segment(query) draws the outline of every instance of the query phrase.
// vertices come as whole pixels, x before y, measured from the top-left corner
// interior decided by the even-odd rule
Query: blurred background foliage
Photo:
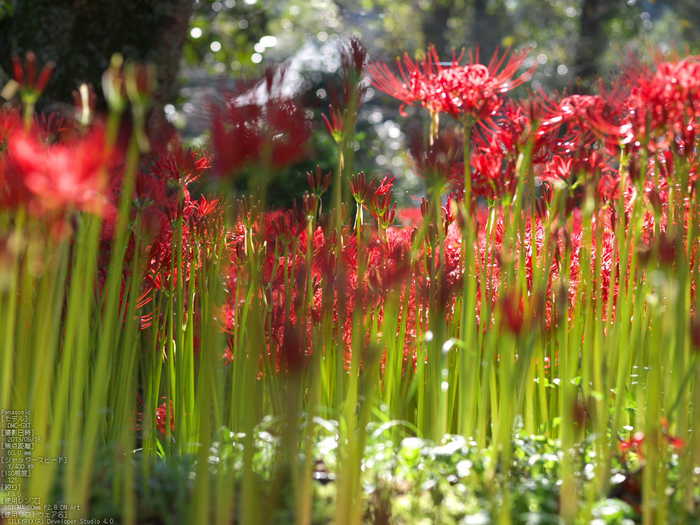
[[[286,206],[306,189],[305,173],[320,164],[325,173],[335,167],[335,148],[321,120],[321,112],[327,112],[339,68],[338,46],[353,35],[362,39],[371,59],[393,63],[404,51],[414,57],[422,54],[431,42],[446,61],[464,48],[473,49],[478,43],[482,61],[487,62],[498,48],[528,46],[533,48],[523,68],[539,63],[535,75],[513,96],[526,96],[526,89],[541,87],[548,91],[586,92],[595,88],[597,77],[608,79],[628,54],[648,55],[651,46],[667,53],[676,48],[681,52],[700,53],[700,2],[693,0],[207,0],[98,0],[87,4],[81,0],[0,0],[0,53],[1,81],[8,78],[10,54],[33,49],[41,60],[55,59],[76,84],[87,81],[100,82],[85,73],[85,53],[102,54],[104,62],[114,50],[140,60],[154,60],[170,74],[159,75],[163,93],[156,108],[194,144],[204,144],[212,113],[210,103],[235,90],[239,81],[258,78],[267,66],[282,64],[288,71],[289,93],[302,98],[316,127],[308,160],[291,168],[275,180],[270,194],[274,204]],[[400,117],[395,99],[369,88],[358,116],[355,170],[381,176],[391,173],[401,182],[396,195],[404,205],[409,203],[408,194],[421,195],[422,181],[409,171],[404,155],[405,117]],[[62,47],[72,56],[84,58],[76,64],[55,54],[56,31],[42,31],[40,17],[56,20],[62,7],[74,14],[77,36]],[[125,26],[142,33],[147,26],[148,39],[129,38],[124,46]],[[92,15],[102,16],[99,32],[82,31]],[[65,89],[46,94],[57,106],[68,101]],[[245,176],[235,183],[243,191],[247,184]],[[113,21],[105,23],[103,14],[109,10]],[[115,38],[107,38],[112,26]],[[413,115],[422,112],[409,107]]]

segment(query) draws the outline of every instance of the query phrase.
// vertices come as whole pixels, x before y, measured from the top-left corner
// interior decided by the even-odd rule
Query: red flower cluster
[[[223,108],[214,105],[215,115],[212,123],[211,140],[214,151],[214,173],[221,177],[232,175],[251,163],[264,168],[279,170],[304,158],[307,154],[306,142],[310,137],[311,129],[304,110],[299,104],[284,94],[283,89],[285,74],[284,70],[268,70],[260,82],[241,86],[236,92],[229,94]]]
[[[96,126],[83,136],[72,134],[64,126],[63,119],[54,115],[36,115],[29,128],[24,126],[17,111],[11,108],[4,108],[0,113],[0,205],[6,208],[29,206],[34,214],[59,216],[69,210],[82,210],[101,215],[109,214],[110,202],[106,195],[107,190],[108,170],[112,163],[113,153],[107,149],[104,133],[101,127]]]
[[[269,72],[263,83],[232,96],[212,127],[213,156],[174,144],[146,160],[136,178],[132,212],[144,229],[130,239],[126,260],[133,260],[141,249],[147,272],[138,306],[143,328],[154,327],[154,336],[165,342],[176,316],[158,311],[151,301],[178,288],[197,290],[205,268],[225,239],[227,299],[220,316],[234,350],[254,293],[262,306],[266,351],[281,370],[301,367],[313,352],[330,350],[313,345],[322,330],[329,330],[350,361],[350,350],[370,334],[357,332],[357,315],[364,319],[362,326],[383,325],[388,297],[401,305],[396,325],[406,367],[417,361],[417,337],[429,328],[435,300],[446,319],[452,320],[467,266],[476,285],[476,315],[480,330],[499,330],[495,320],[517,335],[527,327],[547,329],[568,322],[576,301],[586,300],[603,320],[608,310],[594,301],[611,302],[613,316],[621,282],[633,283],[634,275],[620,275],[619,247],[631,222],[633,205],[641,201],[642,245],[631,250],[639,263],[673,265],[683,250],[694,267],[698,256],[683,236],[692,218],[689,198],[697,191],[698,148],[696,119],[700,114],[696,59],[631,67],[626,76],[636,82],[629,90],[620,85],[596,95],[553,96],[535,92],[527,103],[501,101],[501,94],[526,80],[528,72],[514,79],[526,52],[494,57],[487,67],[471,57],[464,67],[455,57],[448,68],[441,65],[433,47],[421,63],[404,58],[402,84],[383,64],[369,66],[375,85],[408,103],[419,102],[433,112],[476,118],[470,162],[473,194],[479,199],[473,210],[456,209],[451,202],[462,202],[464,164],[459,136],[444,131],[427,148],[421,136],[414,137],[409,148],[411,165],[417,173],[449,189],[448,202],[424,200],[420,212],[395,210],[393,177],[378,181],[360,173],[349,182],[357,205],[370,211],[369,223],[337,231],[330,214],[321,213],[320,199],[331,181],[319,171],[307,177],[312,190],[299,205],[285,211],[260,210],[247,199],[236,203],[235,222],[227,229],[223,200],[198,196],[190,188],[211,165],[222,176],[254,163],[274,170],[300,158],[310,131],[303,109],[281,95],[278,77]],[[26,130],[15,111],[2,110],[0,122],[0,203],[6,207],[25,206],[37,216],[85,211],[105,216],[104,242],[109,245],[122,169],[97,125],[81,136],[60,133],[60,122],[45,118]],[[463,234],[465,213],[475,213],[474,261],[464,261]],[[196,332],[201,322],[198,294],[183,293],[175,307],[192,314]],[[508,264],[524,269],[526,285],[517,291],[503,284]],[[523,216],[515,217],[511,203],[518,188],[522,188]],[[580,285],[589,274],[598,293],[584,298]],[[507,246],[506,230],[520,222],[525,225]],[[345,58],[349,69],[363,60],[359,51]],[[341,116],[332,113],[331,131],[339,131]],[[600,243],[587,244],[584,225]],[[254,275],[261,284],[259,291],[247,288]],[[396,215],[414,228],[396,228]],[[544,280],[536,281],[536,269],[548,272]],[[579,209],[593,203],[593,212]],[[600,267],[594,266],[598,249]]]
[[[79,209],[102,215],[108,205],[105,193],[107,178],[107,167],[110,160],[110,152],[105,149],[104,133],[97,127],[84,137],[60,144],[45,144],[34,134],[16,130],[8,139],[8,177],[18,179],[33,196],[33,202],[39,206],[41,210],[49,211]]]
[[[497,51],[487,66],[479,63],[478,50],[475,57],[470,52],[468,62],[464,67],[459,64],[463,55],[457,58],[453,57],[449,67],[443,67],[434,46],[430,46],[426,56],[421,60],[414,61],[406,53],[402,64],[398,62],[402,80],[398,79],[384,63],[375,63],[368,65],[370,80],[375,87],[401,100],[406,104],[417,102],[434,113],[447,113],[457,118],[467,115],[477,118],[490,117],[500,106],[501,102],[499,96],[523,83],[531,76],[532,70],[514,79],[512,79],[530,51],[525,49],[511,55],[506,62],[508,49],[500,58]]]

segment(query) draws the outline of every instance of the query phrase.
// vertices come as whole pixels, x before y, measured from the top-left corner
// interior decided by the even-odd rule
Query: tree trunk
[[[57,68],[44,97],[44,103],[66,103],[72,100],[71,92],[82,83],[92,83],[101,98],[101,78],[113,53],[120,52],[127,58],[156,65],[158,88],[154,97],[154,113],[162,114],[162,107],[176,97],[176,83],[180,60],[193,7],[192,0],[16,0],[13,16],[0,20],[0,65],[7,73],[11,71],[11,56],[15,53],[23,54],[30,50],[36,53],[39,65],[51,60],[55,61]]]
[[[452,50],[448,45],[445,35],[448,30],[447,23],[450,17],[450,7],[434,1],[430,10],[425,16],[422,26],[426,45],[433,44],[435,47],[441,60],[447,61],[451,58]]]
[[[591,79],[597,74],[598,60],[607,46],[607,39],[603,27],[605,6],[603,0],[584,0],[580,20],[580,31],[576,49],[575,74],[583,80],[584,91],[590,86]]]
[[[499,21],[499,16],[503,16],[502,13],[497,14],[489,13],[487,9],[488,0],[476,0],[474,6],[475,10],[472,25],[472,36],[474,45],[478,46],[480,61],[482,63],[488,64],[499,46],[499,35],[502,34]]]

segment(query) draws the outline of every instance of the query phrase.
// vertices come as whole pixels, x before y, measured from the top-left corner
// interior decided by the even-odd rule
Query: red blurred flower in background
[[[211,141],[214,152],[213,165],[215,174],[219,176],[231,176],[249,164],[253,164],[279,170],[304,158],[307,153],[306,144],[311,134],[311,127],[304,110],[298,103],[284,93],[283,87],[285,75],[284,70],[268,70],[262,80],[256,84],[242,86],[238,91],[228,95],[224,108],[215,108],[216,115],[212,124]]]
[[[34,203],[38,205],[40,211],[57,211],[74,208],[101,215],[105,213],[109,204],[105,194],[107,182],[107,168],[112,154],[107,150],[103,131],[99,128],[94,128],[91,132],[79,139],[64,143],[48,145],[40,141],[35,134],[18,130],[8,137],[8,162],[6,176],[22,183],[35,198]]]

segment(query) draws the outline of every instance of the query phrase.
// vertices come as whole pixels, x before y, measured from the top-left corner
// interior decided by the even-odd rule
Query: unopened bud
[[[670,265],[675,261],[676,255],[676,242],[675,238],[671,237],[664,232],[660,232],[658,248],[659,250],[659,262],[663,265]]]
[[[424,197],[423,197],[421,201],[420,210],[421,208],[421,214],[424,220],[425,219],[430,219],[432,214],[432,210],[430,202]]]
[[[693,351],[697,352],[700,351],[700,318],[696,315],[691,316],[690,329],[690,339]]]
[[[53,61],[49,61],[43,67],[36,84],[34,87],[34,91],[39,95],[44,91],[48,84],[55,69],[55,64]]]
[[[111,111],[120,114],[125,110],[128,102],[123,65],[123,56],[117,53],[112,56],[108,69],[104,72],[102,82],[103,89],[106,101]]]
[[[635,250],[638,262],[643,267],[647,266],[651,257],[652,248],[646,244],[640,244]]]
[[[660,195],[656,189],[653,188],[648,191],[647,195],[650,203],[654,210],[655,214],[661,214],[662,207],[662,203]]]
[[[72,93],[75,105],[77,109],[78,119],[83,126],[88,126],[92,120],[93,111],[97,103],[97,96],[93,88],[92,84],[82,84],[77,92],[75,89]]]
[[[520,334],[524,324],[522,301],[514,292],[510,292],[503,297],[501,304],[502,324],[516,336]]]

